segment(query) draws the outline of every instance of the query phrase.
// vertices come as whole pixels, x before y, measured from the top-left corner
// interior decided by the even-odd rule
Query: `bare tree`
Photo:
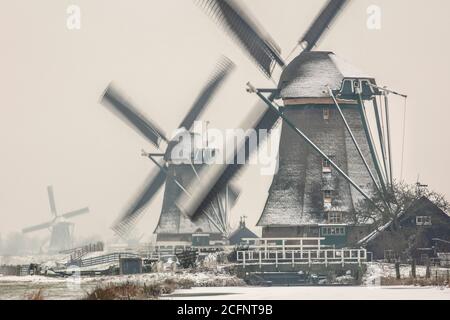
[[[395,182],[390,192],[384,200],[379,193],[372,195],[372,202],[365,200],[359,201],[353,213],[349,218],[349,222],[357,224],[362,223],[369,223],[373,224],[374,228],[380,228],[392,220],[391,228],[394,232],[397,228],[397,220],[413,203],[415,201],[425,196],[437,206],[445,212],[449,212],[450,204],[445,198],[445,196],[435,191],[431,190],[427,187],[419,187],[415,185],[411,185],[404,182]]]

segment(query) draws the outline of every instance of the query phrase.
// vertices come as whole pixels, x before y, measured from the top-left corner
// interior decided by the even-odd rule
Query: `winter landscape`
[[[448,37],[450,2],[443,0],[418,1],[360,0],[249,0],[137,1],[132,7],[125,0],[54,2],[11,1],[0,13],[0,32],[5,56],[0,59],[0,85],[3,89],[0,123],[1,164],[0,169],[0,300],[450,300],[450,190],[446,166],[450,163],[447,96],[450,66]]]

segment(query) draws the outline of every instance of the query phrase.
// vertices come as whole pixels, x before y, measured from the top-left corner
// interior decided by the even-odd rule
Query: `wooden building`
[[[369,140],[364,128],[361,108],[353,91],[348,89],[346,83],[357,83],[362,89],[363,98],[372,99],[375,93],[370,85],[376,85],[375,79],[359,71],[331,52],[307,52],[297,57],[284,69],[279,85],[280,97],[284,101],[283,113],[295,126],[299,128],[334,162],[350,177],[355,181],[366,194],[374,194],[375,185],[337,108],[327,89],[327,85],[337,94],[342,111],[352,131],[371,172],[376,172],[374,159],[369,146]],[[282,126],[279,154],[279,169],[272,182],[267,201],[258,224],[262,229],[262,237],[270,238],[324,237],[326,244],[344,248],[355,239],[355,243],[369,233],[367,225],[355,226],[346,224],[348,216],[363,197],[330,163],[314,150],[293,130],[287,126]]]
[[[238,229],[236,229],[233,233],[232,232],[228,238],[230,246],[231,245],[239,245],[242,241],[242,239],[255,239],[259,237],[249,229],[246,226],[245,219],[241,218]]]
[[[436,242],[438,238],[441,241],[450,241],[450,216],[438,207],[425,196],[417,200],[396,219],[376,230],[360,241],[361,245],[365,246],[368,251],[373,253],[373,259],[397,259],[406,260],[412,258],[419,262],[423,262],[428,258],[436,255]]]

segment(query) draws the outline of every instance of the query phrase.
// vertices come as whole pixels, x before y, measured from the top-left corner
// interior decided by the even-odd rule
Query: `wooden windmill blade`
[[[227,57],[223,56],[218,63],[214,71],[210,77],[206,84],[201,91],[199,95],[182,121],[178,128],[185,128],[186,130],[190,130],[195,122],[203,113],[213,97],[217,93],[221,86],[233,70],[235,66],[233,62],[229,59]]]
[[[279,47],[263,28],[257,23],[255,19],[251,17],[246,8],[241,4],[234,0],[195,0],[199,7],[203,8],[206,14],[209,16],[229,34],[241,47],[246,53],[257,65],[267,77],[271,77],[273,67],[276,63],[283,68],[285,64],[281,56],[281,51]]]
[[[102,103],[112,112],[126,123],[138,133],[157,147],[159,147],[161,140],[168,141],[163,131],[155,124],[141,113],[137,108],[133,106],[131,102],[126,99],[123,94],[120,93],[118,89],[111,85],[106,90],[101,100]]]
[[[68,219],[85,214],[89,213],[90,211],[88,207],[86,207],[81,209],[80,209],[69,212],[66,213],[62,215],[63,218]]]
[[[53,217],[55,217],[57,216],[57,212],[56,207],[54,195],[53,186],[48,186],[47,189],[49,201],[49,203],[51,211]]]
[[[23,233],[30,233],[36,231],[47,229],[48,229],[53,226],[53,221],[52,221],[45,223],[29,227],[23,229],[22,232]]]
[[[135,226],[143,214],[145,208],[152,200],[166,181],[167,176],[165,172],[159,168],[152,171],[144,183],[138,194],[130,203],[127,210],[122,215],[113,225],[112,229],[120,236],[125,237]],[[165,160],[164,163],[160,163],[161,165],[165,165]]]
[[[223,193],[226,187],[230,182],[245,166],[249,158],[259,147],[264,140],[258,137],[256,145],[251,144],[249,138],[247,137],[233,154],[234,158],[231,162],[227,161],[223,164],[211,166],[202,171],[200,177],[200,182],[190,184],[187,188],[189,195],[182,194],[176,202],[179,209],[186,215],[192,219],[195,219],[196,214],[205,210],[211,206],[213,202],[220,193]],[[264,130],[270,132],[275,125],[279,118],[278,114],[266,108],[268,107],[259,103],[254,107],[253,111],[242,124],[240,127],[244,129],[253,129],[257,131]],[[245,164],[239,163],[239,156],[243,151],[245,155]],[[267,110],[262,113],[261,110]]]
[[[302,45],[305,51],[311,51],[316,45],[326,30],[332,23],[343,9],[345,5],[349,3],[349,0],[329,0],[327,4],[323,8],[317,17],[303,36],[300,40],[298,44]]]

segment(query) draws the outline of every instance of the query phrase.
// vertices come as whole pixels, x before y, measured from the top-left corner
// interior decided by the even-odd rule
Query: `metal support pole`
[[[379,177],[382,188],[385,196],[387,195],[387,191],[385,183],[383,176],[378,159],[376,151],[370,131],[367,118],[365,111],[365,107],[360,94],[359,96],[358,94],[358,101],[360,113],[365,133],[366,133],[366,139],[367,137],[369,147],[376,170]]]
[[[386,92],[384,93],[385,101],[385,111],[386,121],[387,131],[388,151],[389,162],[390,166],[389,165],[390,173],[390,179],[391,189],[393,186],[393,167],[392,156],[391,141],[391,137],[390,130],[391,132],[390,123],[389,106],[388,93]]]
[[[331,166],[335,169],[367,200],[376,208],[382,213],[384,212],[348,175],[316,145],[299,129],[281,112],[280,113],[279,109],[260,92],[249,83],[248,84],[249,88],[248,92],[255,93],[266,103],[266,105],[279,115],[288,126],[292,129],[302,138],[318,153],[331,164]]]
[[[366,160],[358,143],[357,142],[352,130],[351,129],[346,119],[340,106],[331,89],[331,88],[328,87],[330,95],[332,98],[346,127],[361,158],[365,166],[368,171],[370,176],[382,198],[384,199],[384,197],[379,185],[375,178],[375,177],[369,166],[369,165]]]
[[[392,179],[388,173],[388,165],[387,161],[386,150],[384,142],[384,137],[381,123],[381,119],[379,110],[376,98],[373,99],[373,104],[374,108],[377,127],[379,138],[380,146],[382,154],[384,167],[385,175],[390,185],[392,180]]]

